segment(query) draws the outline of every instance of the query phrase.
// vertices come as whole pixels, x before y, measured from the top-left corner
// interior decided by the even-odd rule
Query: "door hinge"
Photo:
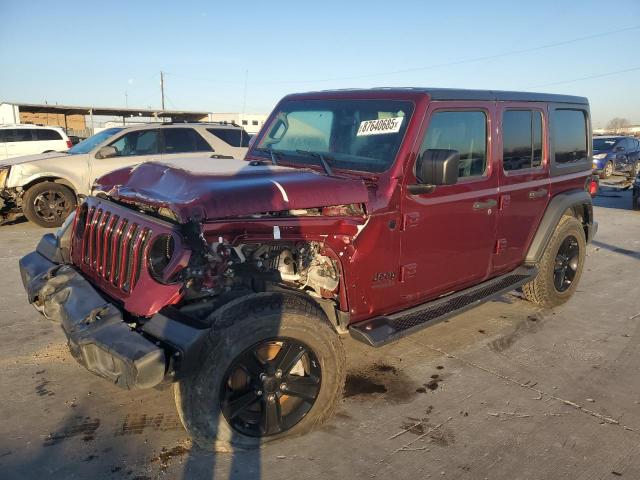
[[[410,213],[405,213],[403,216],[403,230],[405,230],[411,227],[416,226],[419,222],[420,216],[419,212],[408,212]]]
[[[498,254],[502,253],[506,250],[507,246],[507,239],[503,238],[502,239],[498,239],[496,243],[495,253]]]
[[[406,280],[415,276],[417,271],[417,263],[410,263],[412,264],[408,264],[401,266],[400,279],[401,282],[405,282]]]

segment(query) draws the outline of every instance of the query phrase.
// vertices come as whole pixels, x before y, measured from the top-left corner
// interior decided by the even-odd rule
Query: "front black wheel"
[[[260,341],[243,352],[233,361],[223,378],[220,393],[220,407],[227,423],[239,433],[252,437],[265,437],[285,432],[300,422],[312,408],[316,401],[321,388],[322,374],[320,363],[314,351],[307,345],[295,339],[282,337],[276,337]]]
[[[175,388],[176,404],[183,424],[195,442],[204,448],[235,446],[246,448],[255,448],[266,442],[308,431],[331,416],[342,393],[345,379],[345,356],[341,341],[328,322],[323,312],[305,299],[289,295],[266,293],[234,301],[214,313],[212,321],[224,328],[214,328],[201,368],[192,376],[181,381]]]
[[[68,188],[55,182],[43,182],[35,185],[30,188],[24,193],[23,200],[23,212],[28,220],[42,227],[59,227],[76,206],[76,198],[73,192]]]

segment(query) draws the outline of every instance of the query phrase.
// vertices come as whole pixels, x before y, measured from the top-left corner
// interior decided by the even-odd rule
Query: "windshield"
[[[77,144],[67,151],[68,154],[84,154],[88,153],[93,150],[96,146],[100,144],[115,134],[123,130],[123,128],[119,128],[109,128],[97,133],[90,137]]]
[[[618,140],[619,139],[613,138],[593,138],[593,150],[611,150]]]
[[[413,103],[408,101],[386,100],[289,100],[280,104],[278,112],[267,129],[256,149],[260,155],[270,158],[269,149],[281,155],[285,161],[318,165],[318,158],[308,153],[322,154],[331,167],[375,173],[383,172],[391,166],[398,152],[414,108]]]

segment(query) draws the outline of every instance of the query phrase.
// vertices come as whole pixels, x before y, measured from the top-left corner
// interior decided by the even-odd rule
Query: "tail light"
[[[599,187],[599,181],[597,176],[592,176],[586,180],[585,185],[585,189],[589,194],[592,198],[596,197],[598,193]]]
[[[67,139],[66,142],[67,148],[69,149],[73,147],[73,144],[71,140],[69,139]]]

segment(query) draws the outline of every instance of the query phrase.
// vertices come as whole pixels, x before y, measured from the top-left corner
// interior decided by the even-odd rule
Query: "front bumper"
[[[96,292],[89,282],[71,265],[54,263],[36,251],[22,258],[19,263],[22,280],[28,295],[29,301],[46,317],[60,323],[67,337],[70,350],[77,361],[94,374],[104,378],[125,389],[137,389],[153,387],[163,381],[166,372],[167,362],[164,350],[131,328],[124,320],[120,311]]]

